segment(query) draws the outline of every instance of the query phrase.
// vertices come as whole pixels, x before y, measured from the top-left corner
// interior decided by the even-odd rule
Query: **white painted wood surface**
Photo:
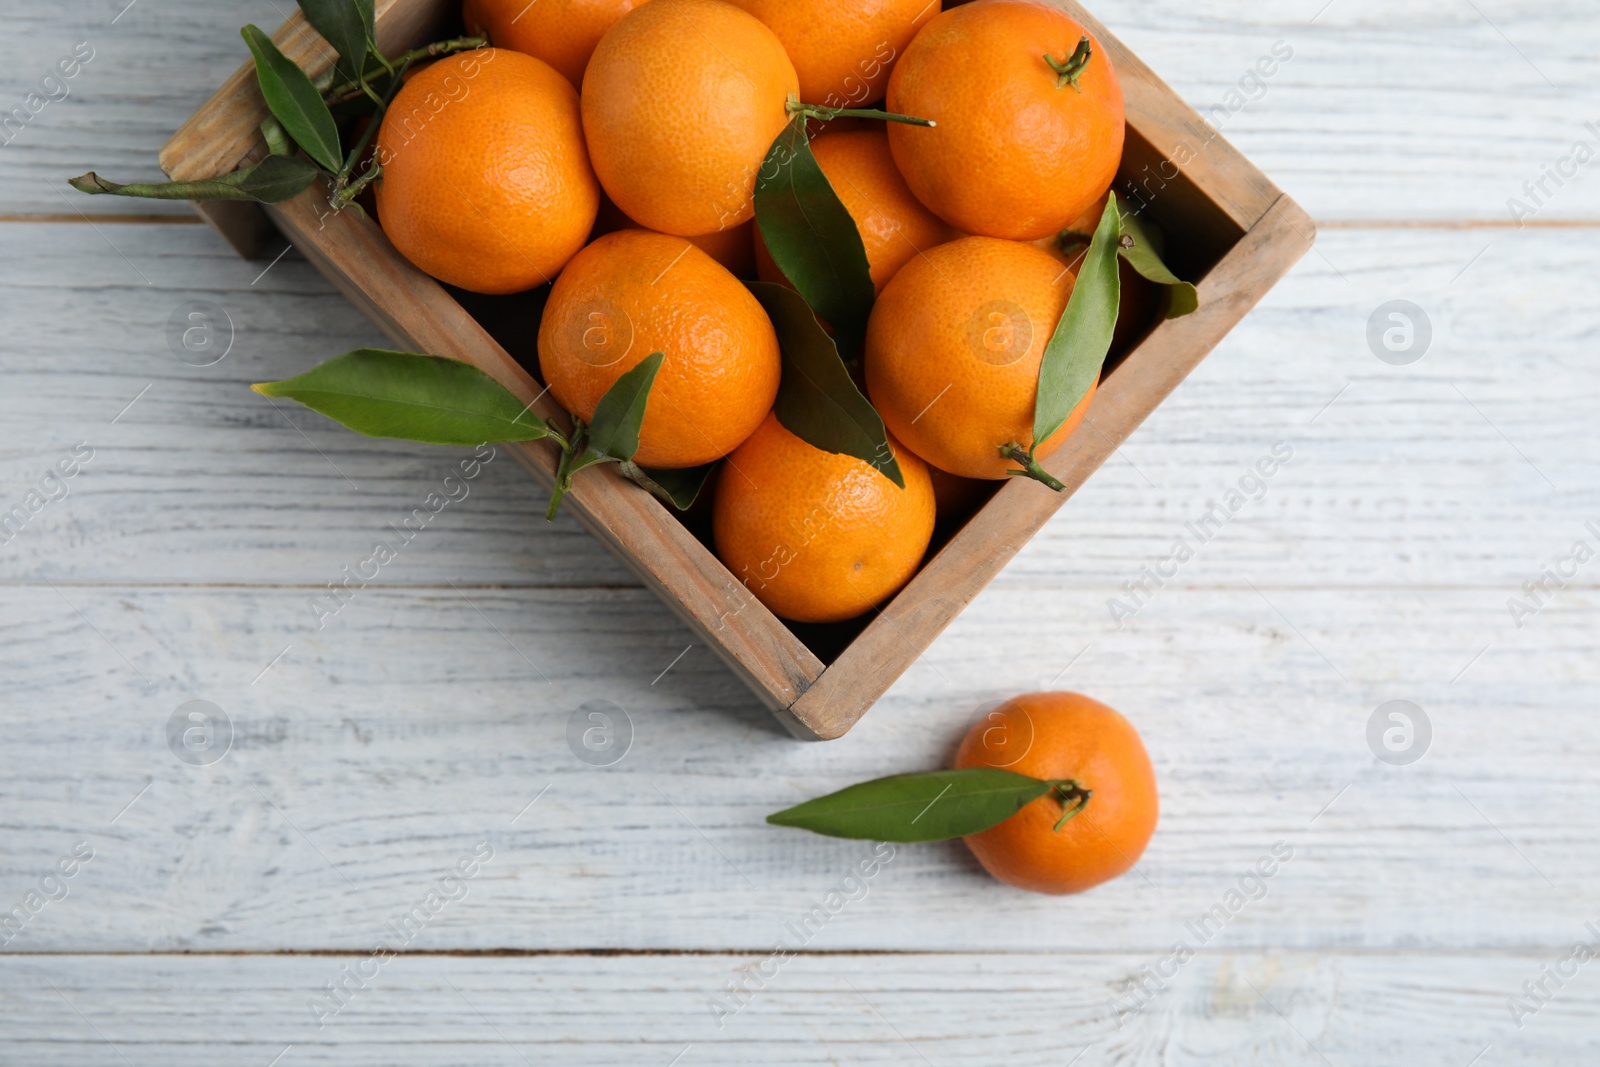
[[[461,453],[358,438],[297,407],[277,411],[243,389],[378,336],[298,258],[246,264],[165,206],[62,198],[48,184],[88,168],[145,176],[164,137],[240,59],[239,23],[279,21],[273,2],[81,1],[55,8],[5,1],[0,90],[18,101],[58,53],[92,40],[97,58],[0,153],[0,511],[11,507],[81,440],[95,457],[0,555],[0,911],[62,889],[0,947],[0,1063],[671,1063],[1099,1063],[1574,1064],[1595,1059],[1598,993],[1587,965],[1519,1028],[1508,1000],[1600,930],[1595,840],[1598,560],[1517,628],[1506,603],[1600,521],[1596,273],[1600,183],[1586,170],[1553,195],[1534,228],[1508,228],[1505,202],[1600,118],[1592,77],[1600,20],[1589,3],[1246,3],[1106,2],[1096,11],[1198,107],[1214,104],[1277,39],[1297,54],[1223,130],[1330,228],[1301,265],[841,742],[792,743],[727,672],[573,522],[543,523],[541,492],[499,461],[322,630],[307,600],[417,505]],[[1041,899],[995,886],[955,844],[904,848],[774,976],[765,958],[870,849],[763,826],[765,812],[864,777],[938,765],[985,701],[1049,684],[1091,691],[1136,719],[1163,781],[1163,822],[1136,874],[1077,899]],[[1278,440],[1296,453],[1254,502],[1120,630],[1106,603]],[[494,857],[320,1030],[306,1002],[366,956],[481,841]],[[189,768],[166,749],[166,719],[191,698],[224,707],[237,737],[221,763]],[[1391,298],[1417,301],[1434,327],[1429,355],[1406,368],[1380,363],[1365,343],[1368,316]],[[1435,736],[1421,763],[1389,768],[1367,750],[1367,717],[1391,698],[1426,707]],[[628,710],[636,736],[615,767],[585,767],[564,740],[570,712],[600,698]],[[168,351],[167,318],[191,299],[220,303],[234,323],[228,358],[192,368]],[[1205,945],[1186,932],[1279,840],[1295,857]],[[1130,985],[1181,939],[1200,952],[1148,998]],[[710,999],[748,973],[749,1005],[717,1027]],[[43,881],[76,847],[94,854],[69,880]]]

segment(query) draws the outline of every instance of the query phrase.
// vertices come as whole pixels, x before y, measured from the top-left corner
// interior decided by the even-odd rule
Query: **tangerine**
[[[817,162],[856,225],[866,252],[871,277],[879,293],[908,260],[925,250],[953,239],[957,235],[914,197],[895,166],[884,130],[883,129],[828,130],[810,141]],[[784,277],[770,255],[757,227],[755,249],[756,267],[761,280],[783,282]]]
[[[903,490],[873,466],[855,457],[826,452],[800,439],[769,413],[755,433],[730,455],[721,472],[713,507],[713,532],[717,553],[727,567],[775,614],[799,622],[816,623],[849,620],[887,600],[915,574],[932,536],[935,506],[927,466],[892,439],[888,441],[905,480]]]
[[[707,234],[686,238],[740,279],[751,278],[757,275],[753,233],[755,226],[753,219],[742,224]],[[642,229],[639,223],[627,217],[602,190],[600,205],[591,239],[622,229]]]
[[[1046,692],[1023,695],[1009,700],[974,724],[961,743],[955,760],[957,768],[992,766],[1042,779],[1071,781],[1074,787],[1038,798],[998,825],[963,838],[982,866],[998,880],[1029,891],[1051,894],[1079,893],[1120,875],[1132,868],[1143,853],[1159,819],[1159,800],[1153,767],[1139,735],[1125,717],[1100,702],[1076,693]]]
[[[801,99],[808,103],[844,108],[859,107],[880,98],[894,64],[920,27],[938,12],[938,0],[730,0],[765,23],[781,41],[797,72]]]
[[[776,334],[764,310],[743,284],[687,239],[630,228],[602,236],[574,257],[552,287],[539,329],[538,348],[541,372],[554,397],[571,413],[588,421],[615,380],[655,351],[666,354],[649,396],[635,460],[644,467],[683,468],[709,463],[731,452],[759,426],[776,398],[781,368]]]
[[[1018,466],[999,451],[1009,444],[1029,447],[1041,357],[1069,300],[1075,279],[1072,271],[1050,254],[1033,245],[985,237],[968,237],[937,247],[911,260],[887,285],[870,313],[865,348],[865,377],[868,393],[889,431],[929,463],[949,473],[972,479],[1003,479]],[[1061,444],[1082,420],[1095,392],[1092,387],[1060,428],[1032,451],[1040,460]]]
[[[382,228],[398,251],[419,268],[442,281],[477,293],[506,294],[527,290],[552,279],[586,241],[598,208],[599,188],[589,162],[580,121],[578,96],[571,84],[545,62],[510,50],[487,48],[451,55],[411,75],[388,108],[376,138],[375,157],[382,169],[374,199]]]
[[[936,131],[895,125],[887,131],[894,158],[913,193],[934,212],[964,233],[1028,241],[1052,235],[1077,219],[1111,185],[1121,158],[1126,126],[1121,88],[1103,46],[1061,9],[1037,0],[977,0],[937,15],[919,32],[895,67],[888,85],[887,110],[937,121]]]
[[[582,86],[583,125],[595,171],[608,194],[628,217],[659,232],[692,237],[736,226],[753,217],[755,181],[769,149],[788,121],[787,101],[798,92],[798,79],[779,39],[757,19],[723,0],[651,0],[628,13],[604,35],[591,58]]]
[[[468,34],[487,33],[491,44],[533,56],[547,62],[578,88],[592,52],[605,31],[629,11],[646,0],[465,0],[462,12]]]

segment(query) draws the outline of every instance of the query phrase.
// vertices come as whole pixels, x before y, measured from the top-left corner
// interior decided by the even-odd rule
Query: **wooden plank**
[[[1516,1030],[1505,1000],[1571,946],[1546,953],[1474,955],[1210,952],[1185,964],[1148,1003],[1117,1026],[1113,999],[1157,960],[1131,955],[920,955],[884,958],[797,956],[776,966],[756,956],[495,959],[405,956],[377,965],[360,956],[239,958],[43,957],[8,961],[0,986],[9,1016],[0,1049],[19,1062],[99,1065],[111,1062],[210,1064],[219,1062],[462,1065],[534,1063],[591,1064],[840,1064],[1082,1063],[1154,1067],[1172,1062],[1318,1064],[1414,1062],[1429,1067],[1460,1067],[1474,1058],[1498,1064],[1590,1063],[1600,1049],[1592,1024],[1593,994],[1580,978]],[[338,1015],[315,1016],[307,1004],[324,982],[341,980],[346,966],[376,975],[351,989]],[[751,989],[742,1009],[717,1021],[710,998],[740,979]]]
[[[1048,494],[1016,478],[1001,489],[871,622],[791,709],[822,737],[838,737],[851,728],[929,643],[1117,448],[1311,246],[1315,228],[1299,207],[1285,196],[1200,284],[1201,309],[1190,317],[1161,323],[1104,379],[1091,408],[1094,433],[1077,433],[1044,464],[1068,488],[1066,493]]]
[[[1146,739],[1162,788],[1162,822],[1136,874],[1068,902],[997,887],[956,842],[904,848],[873,882],[871,897],[830,920],[824,948],[846,950],[1162,951],[1280,840],[1295,851],[1265,897],[1229,926],[1226,945],[1371,951],[1520,951],[1567,942],[1591,915],[1600,856],[1591,846],[1600,740],[1590,709],[1600,672],[1592,647],[1600,589],[1568,588],[1520,631],[1507,624],[1503,592],[1406,588],[1170,590],[1120,631],[1106,626],[1100,601],[1005,585],[987,588],[850,736],[828,745],[794,745],[733,677],[644,591],[361,587],[337,614],[322,620],[308,604],[319,589],[85,587],[44,583],[0,588],[0,726],[0,911],[9,909],[81,840],[97,854],[64,899],[43,909],[5,951],[234,951],[362,949],[444,869],[485,837],[498,855],[464,907],[437,917],[419,949],[761,948],[833,887],[872,847],[764,825],[765,814],[864,778],[945,765],[955,741],[993,700],[1044,686],[1088,691],[1129,715]],[[1394,698],[1420,704],[1434,727],[1426,756],[1407,768],[1378,764],[1365,738],[1372,712]],[[165,740],[170,716],[195,698],[216,703],[235,725],[234,746],[211,767],[181,764]],[[612,767],[580,762],[567,740],[574,713],[596,699],[619,705],[632,721],[632,745]]]
[[[1279,440],[1295,448],[1294,458],[1182,572],[1180,585],[1468,587],[1514,592],[1600,514],[1600,430],[1572,397],[1600,392],[1600,370],[1585,344],[1598,319],[1581,289],[1547,280],[1600,271],[1600,253],[1584,231],[1492,235],[1450,229],[1325,234],[1319,245],[1002,570],[996,582],[1051,587],[1100,605],[1154,562]],[[0,368],[14,388],[0,391],[0,484],[8,508],[78,439],[99,450],[65,502],[51,505],[0,552],[0,580],[215,582],[322,584],[390,522],[407,515],[463,452],[361,438],[291,404],[281,414],[243,388],[247,382],[288,377],[343,349],[385,341],[293,252],[271,269],[241,262],[197,227],[100,226],[127,261],[84,225],[0,225],[0,291],[12,315]],[[507,466],[489,465],[462,511],[440,516],[450,532],[386,570],[385,583],[634,586],[636,580],[569,517],[543,522],[544,491]],[[220,303],[236,323],[236,349],[213,368],[188,367],[172,355],[165,336],[168,316],[191,298]],[[1366,322],[1377,307],[1402,293],[1427,309],[1434,348],[1410,367],[1382,364],[1365,345]]]
[[[1322,3],[1261,0],[1198,6],[1178,0],[1093,0],[1086,6],[1155,72],[1319,220],[1510,222],[1506,203],[1583,138],[1597,143],[1584,124],[1600,120],[1600,102],[1585,88],[1600,34],[1587,0],[1557,0],[1530,8],[1502,3],[1470,5],[1442,5],[1425,0],[1340,0],[1319,14]],[[0,213],[71,214],[76,207],[91,213],[183,213],[184,205],[140,201],[63,199],[64,178],[91,169],[119,178],[154,178],[161,144],[247,57],[236,30],[247,21],[273,30],[292,6],[257,0],[224,5],[188,0],[141,2],[112,24],[122,5],[47,5],[10,12],[12,33],[0,42],[0,111],[20,104],[50,64],[82,39],[96,47],[97,56],[72,83],[71,97],[48,105],[0,153]],[[1538,219],[1600,220],[1600,184],[1586,170],[1551,193]],[[1258,89],[1249,72],[1281,40],[1294,56]]]
[[[0,548],[0,580],[92,582],[115,576],[170,583],[264,582],[322,586],[413,513],[471,451],[366,439],[294,404],[273,405],[249,392],[247,383],[291,377],[342,351],[386,342],[366,320],[293,252],[274,265],[244,262],[196,226],[16,224],[0,227],[0,294],[11,311],[0,366],[8,387],[0,391],[0,478],[7,512],[81,440],[96,456],[68,486],[69,496],[48,506]],[[444,511],[387,572],[385,582],[631,586],[637,583],[568,514],[549,525],[542,517],[547,494],[503,457],[467,486],[468,498]],[[212,351],[180,359],[171,346],[170,322],[197,300],[220,307]],[[196,367],[226,350],[230,323],[233,346],[219,362]]]

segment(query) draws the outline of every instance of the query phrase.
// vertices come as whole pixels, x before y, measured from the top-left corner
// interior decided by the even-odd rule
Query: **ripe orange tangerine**
[[[936,131],[894,125],[887,131],[897,165],[917,198],[956,228],[970,234],[1025,240],[1051,236],[1082,214],[1111,185],[1121,158],[1125,132],[1123,94],[1104,47],[1076,21],[1054,5],[1034,0],[978,0],[940,13],[919,32],[895,67],[888,86],[887,110],[937,121]]]
[[[1000,453],[1006,445],[1030,446],[1041,357],[1069,300],[1075,279],[1071,271],[1050,254],[1030,244],[983,237],[968,237],[937,247],[909,261],[886,287],[870,314],[865,349],[865,377],[868,393],[889,431],[930,464],[952,474],[975,479],[1003,479],[1020,466]],[[1042,460],[1065,440],[1081,421],[1094,395],[1092,388],[1061,427],[1033,451]]]
[[[975,723],[958,748],[956,767],[996,767],[1042,779],[1072,781],[1078,788],[1069,796],[1045,794],[996,826],[963,839],[985,869],[1000,881],[1034,892],[1056,894],[1079,893],[1127,872],[1138,861],[1153,834],[1159,815],[1159,800],[1154,771],[1142,740],[1127,719],[1106,705],[1077,693],[1045,692],[1014,697]]]
[[[375,192],[379,224],[396,248],[416,266],[443,281],[477,293],[510,294],[549,282],[585,243],[596,215],[600,192],[584,145],[577,93],[559,73],[542,61],[517,52],[488,48],[448,56],[411,75],[392,103],[376,136],[375,157],[383,168]]]
[[[591,59],[582,84],[583,127],[596,173],[605,190],[627,216],[652,230],[689,237],[738,226],[753,216],[755,182],[769,148],[788,121],[787,100],[798,92],[798,79],[779,39],[756,18],[721,0],[651,0],[622,17],[602,38]]]
[[[936,507],[926,465],[891,439],[889,443],[906,484],[903,489],[863,460],[820,450],[798,438],[770,413],[752,436],[730,455],[720,474],[713,509],[714,538],[719,558],[774,613],[797,622],[835,622],[854,618],[888,599],[915,574],[930,541]]]
[[[540,325],[538,347],[541,372],[554,397],[570,412],[588,421],[603,395],[618,378],[656,350],[666,355],[653,385],[643,421],[636,461],[644,467],[681,468],[709,463],[731,452],[759,426],[775,400],[781,371],[777,338],[765,311],[748,289],[704,252],[685,239],[632,228],[602,236],[574,257],[552,288]]]

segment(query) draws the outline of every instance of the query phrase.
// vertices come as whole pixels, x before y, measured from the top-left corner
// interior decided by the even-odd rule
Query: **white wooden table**
[[[1600,12],[1583,0],[1102,0],[1099,15],[1266,170],[1322,224],[1317,247],[845,740],[818,746],[789,741],[735,680],[570,519],[544,524],[542,493],[503,456],[321,630],[308,602],[435,488],[463,452],[358,438],[298,407],[267,405],[245,383],[283,377],[379,335],[302,261],[241,262],[180,206],[68,196],[70,174],[151,177],[158,144],[245,56],[236,28],[282,21],[282,1],[2,0],[0,111],[19,105],[55,61],[87,41],[94,58],[0,150],[0,512],[53,495],[0,550],[0,909],[26,918],[0,933],[0,1061],[21,1064],[1065,1064],[1584,1064],[1600,1056],[1600,965],[1570,958],[1575,942],[1600,942],[1598,560],[1567,562],[1577,541],[1600,552],[1600,164],[1561,163],[1578,140],[1600,151]],[[956,843],[902,848],[838,913],[815,912],[871,847],[765,827],[765,813],[864,777],[937,766],[985,700],[1048,685],[1086,690],[1126,712],[1144,733],[1163,786],[1162,824],[1135,874],[1079,898],[1041,899],[993,884]],[[1238,516],[1120,629],[1106,605],[1278,441],[1294,456]],[[570,714],[591,699],[620,704],[635,727],[631,751],[609,768],[580,763],[565,740]],[[232,749],[206,767],[181,763],[167,744],[168,719],[189,700],[212,701],[232,720]],[[1375,708],[1413,700],[1432,722],[1425,756],[1404,767],[1378,761],[1366,736]],[[1432,328],[1423,358],[1396,366],[1368,347],[1369,319],[1389,300],[1414,301]],[[174,357],[168,317],[197,299],[226,309],[233,343],[219,362]],[[1567,173],[1523,228],[1506,205],[1548,167]],[[1275,845],[1293,856],[1263,883],[1240,880]],[[1246,75],[1280,41],[1294,56],[1260,84]],[[93,456],[68,480],[40,482],[81,443]],[[1542,579],[1538,610],[1515,619],[1507,601]]]

